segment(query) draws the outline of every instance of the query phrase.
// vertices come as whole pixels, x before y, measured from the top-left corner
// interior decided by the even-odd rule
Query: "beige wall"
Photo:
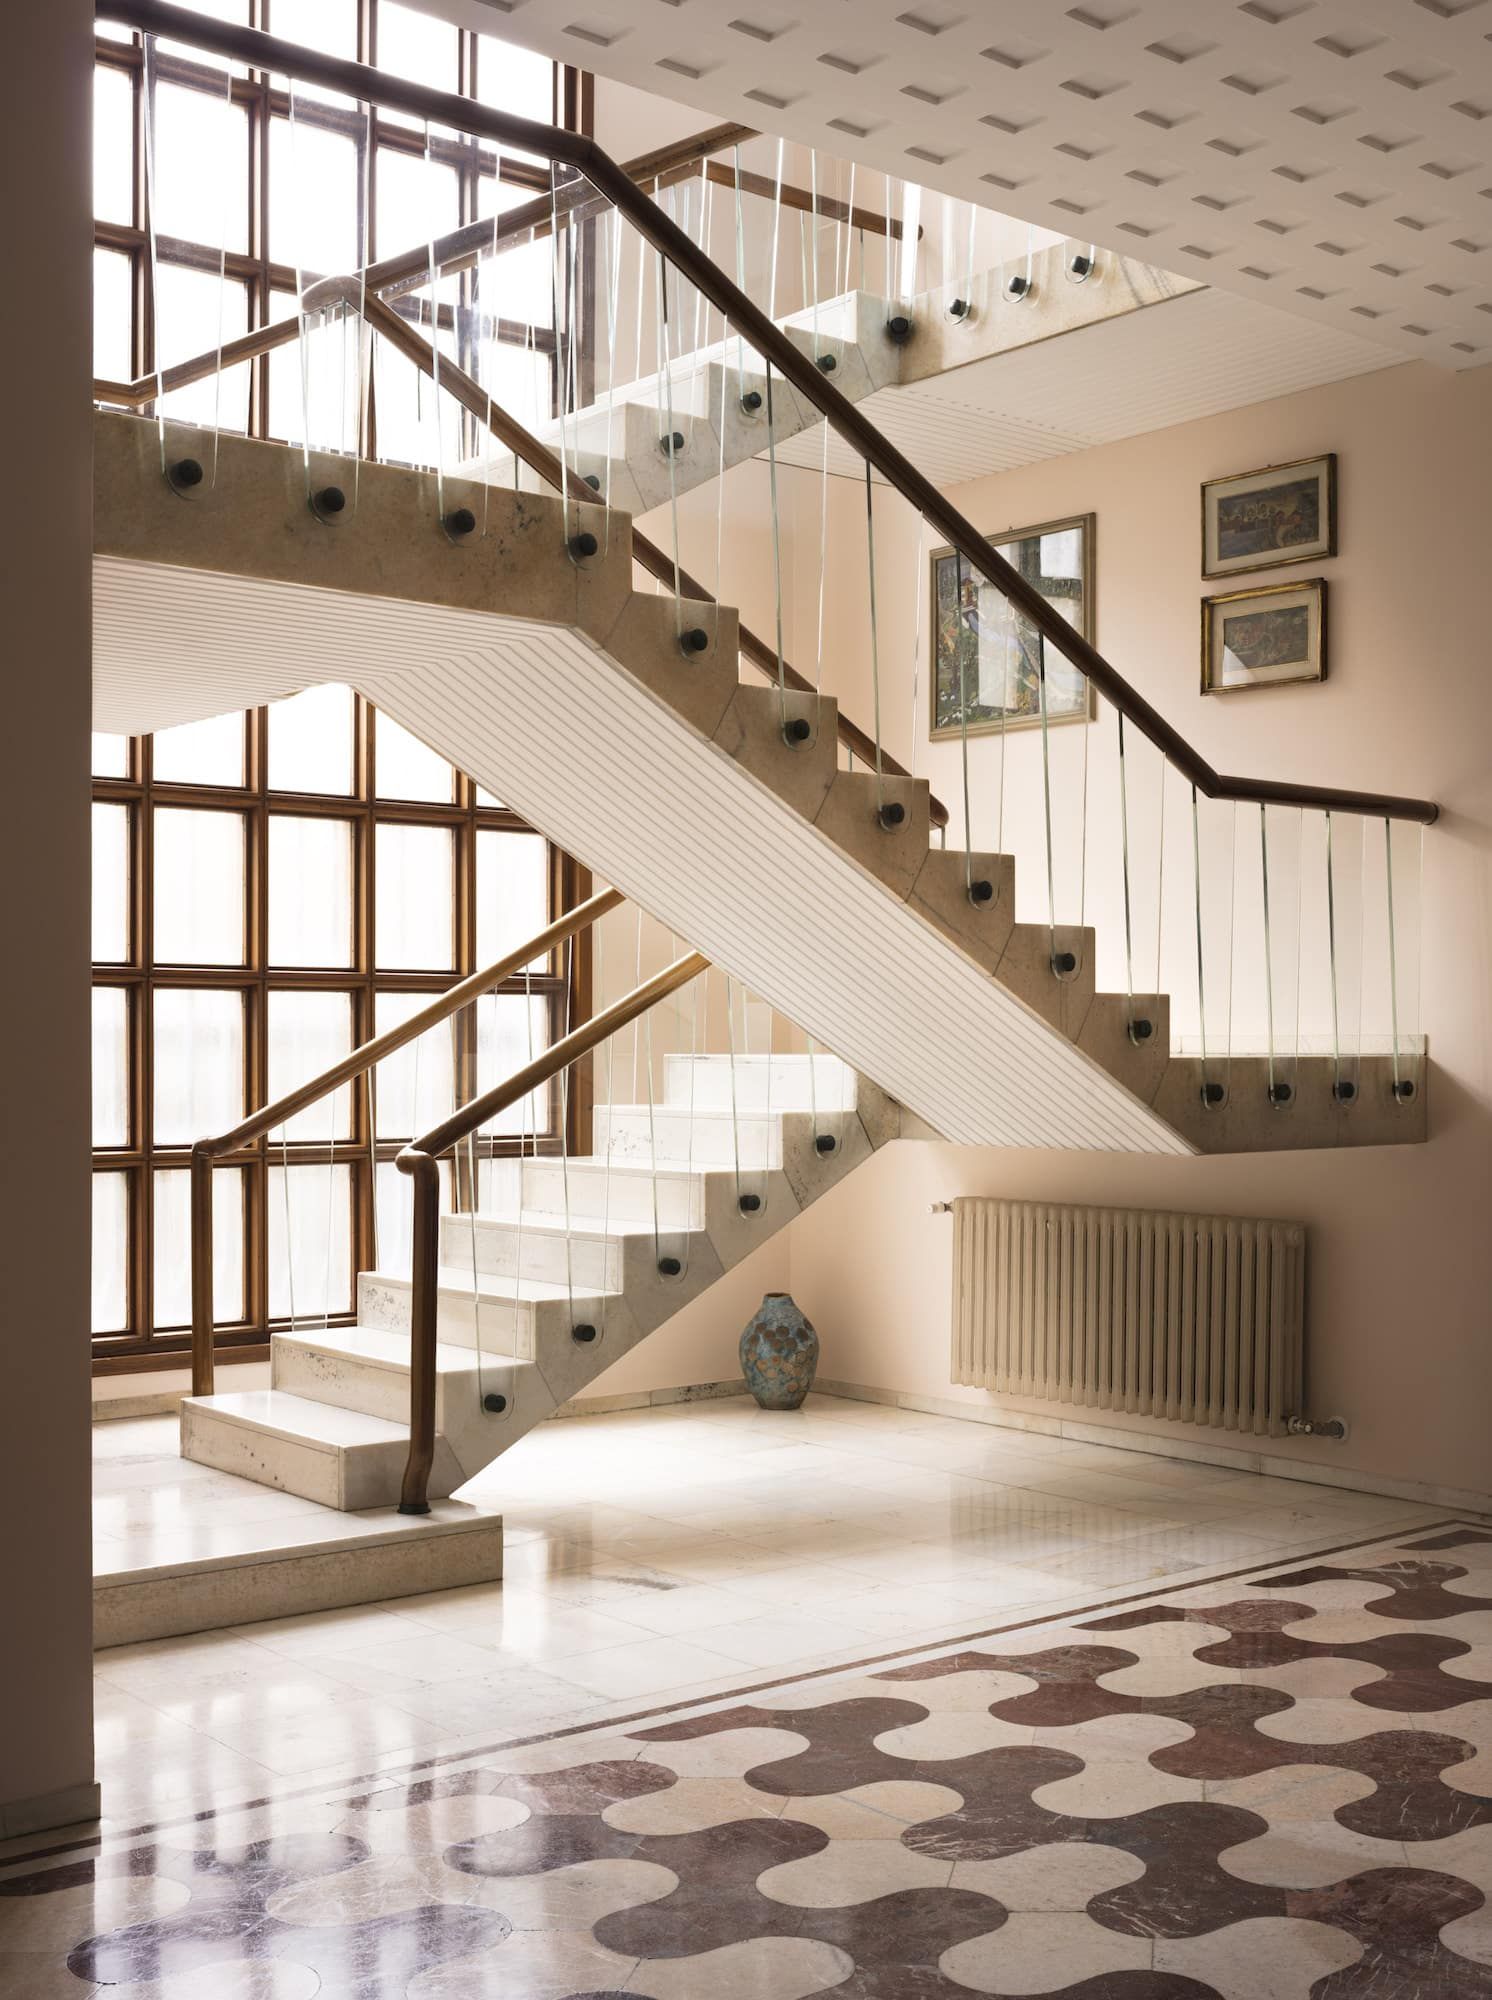
[[[28,13],[1,88],[0,177],[12,267],[34,273],[47,304],[43,323],[24,310],[5,318],[6,368],[25,391],[11,398],[6,442],[13,472],[6,526],[6,727],[0,740],[0,928],[6,971],[0,994],[5,1055],[0,1189],[0,1649],[0,1836],[85,1815],[92,1805],[89,1406],[88,846],[91,499],[90,146],[92,10],[80,0],[58,0]]]
[[[1446,809],[1425,840],[1423,1016],[1434,1060],[1427,1147],[1183,1161],[904,1145],[891,1149],[792,1228],[791,1287],[825,1336],[824,1374],[834,1378],[988,1404],[993,1398],[948,1387],[949,1221],[928,1215],[929,1201],[967,1192],[1301,1218],[1311,1229],[1309,1407],[1350,1420],[1345,1446],[1294,1440],[1281,1449],[1323,1465],[1486,1492],[1492,1484],[1492,1037],[1492,680],[1486,672],[1486,538],[1492,515],[1492,368],[1454,377],[1415,364],[983,480],[951,496],[986,531],[1097,511],[1098,643],[1115,664],[1220,769],[1430,795]],[[1341,455],[1341,557],[1319,567],[1331,580],[1331,663],[1327,683],[1207,700],[1198,693],[1198,599],[1209,589],[1198,573],[1198,486],[1202,479],[1327,450]],[[882,693],[888,748],[911,760],[915,536],[904,509],[878,500]],[[863,490],[837,486],[831,528],[831,646],[825,681],[863,723],[871,712],[864,602]],[[1006,842],[1023,856],[1022,914],[1040,915],[1039,742],[1034,735],[1008,742]],[[1112,794],[1094,781],[1089,913],[1100,929],[1100,983],[1122,983]],[[801,663],[816,621],[817,486],[798,481],[795,638]],[[926,742],[924,663],[916,720],[915,763],[960,816],[959,750]],[[971,770],[976,838],[989,841],[1000,746],[989,738],[973,746]],[[1070,786],[1082,731],[1061,732]],[[1186,962],[1166,943],[1171,974]]]

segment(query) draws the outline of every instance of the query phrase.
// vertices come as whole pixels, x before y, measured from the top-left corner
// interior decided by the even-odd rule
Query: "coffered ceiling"
[[[1453,369],[1492,361],[1492,0],[1040,0],[478,0],[423,0],[536,48],[713,115],[739,119],[1101,245]]]

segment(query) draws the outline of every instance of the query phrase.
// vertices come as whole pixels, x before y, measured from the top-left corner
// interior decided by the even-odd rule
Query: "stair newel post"
[[[413,1233],[410,1347],[410,1448],[403,1479],[399,1513],[421,1515],[429,1512],[427,1492],[434,1459],[436,1427],[438,1271],[439,1261],[439,1169],[436,1161],[427,1154],[405,1150],[398,1157],[399,1168],[413,1177]]]
[[[201,1141],[193,1148],[190,1165],[191,1303],[191,1367],[193,1396],[204,1396],[214,1393],[213,1306],[212,1156]]]

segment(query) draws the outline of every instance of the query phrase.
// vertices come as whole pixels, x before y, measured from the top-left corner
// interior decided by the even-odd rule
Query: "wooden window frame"
[[[128,776],[94,778],[93,799],[130,809],[130,954],[127,963],[95,965],[92,982],[128,993],[129,1143],[93,1150],[93,1171],[127,1174],[126,1327],[92,1336],[96,1375],[183,1365],[190,1348],[187,1326],[158,1330],[154,1323],[154,1175],[190,1164],[190,1145],[154,1142],[154,998],[160,989],[237,990],[244,998],[244,1113],[267,1102],[269,996],[282,992],[348,993],[355,1045],[373,1036],[378,994],[400,992],[433,997],[479,969],[476,959],[478,833],[491,831],[533,836],[528,823],[504,807],[480,804],[476,783],[457,772],[450,804],[379,797],[376,787],[377,714],[369,702],[353,696],[354,784],[348,795],[269,790],[267,707],[244,713],[246,783],[240,788],[155,779],[151,737],[130,739]],[[235,810],[245,820],[245,952],[240,966],[158,964],[153,957],[153,829],[155,812],[168,808]],[[376,1265],[375,1167],[392,1161],[408,1134],[374,1137],[367,1088],[353,1085],[348,1138],[257,1142],[219,1164],[245,1172],[245,1312],[217,1329],[221,1359],[262,1359],[271,1333],[290,1319],[270,1315],[268,1298],[269,1176],[278,1167],[345,1165],[351,1169],[351,1310],[329,1316],[332,1325],[356,1322],[355,1274]],[[275,817],[332,817],[352,827],[351,961],[346,968],[273,968],[268,961],[268,829]],[[382,825],[437,826],[452,831],[453,966],[449,970],[393,971],[376,966],[376,831]],[[507,980],[495,993],[547,999],[550,1040],[589,1014],[592,959],[582,940],[579,949],[557,953],[545,969]],[[547,850],[547,916],[583,900],[591,888],[588,873],[551,846]],[[452,1021],[456,1102],[476,1092],[476,1016],[470,1007]],[[589,1142],[580,1091],[567,1101],[567,1144],[575,1151]],[[558,1092],[551,1094],[547,1129],[528,1144],[545,1153],[561,1147]],[[525,1146],[519,1138],[489,1138],[482,1142],[481,1158],[516,1157]],[[456,1207],[472,1207],[474,1195],[464,1157],[455,1166]]]

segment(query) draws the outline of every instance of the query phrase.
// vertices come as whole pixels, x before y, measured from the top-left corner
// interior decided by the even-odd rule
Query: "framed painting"
[[[930,555],[931,657],[930,682],[931,736],[936,739],[1016,728],[1041,726],[1042,677],[1045,672],[1047,721],[1052,724],[1089,720],[1095,708],[1086,680],[995,587],[978,578],[951,548],[940,548]],[[999,554],[1061,611],[1084,639],[1094,641],[1094,514],[1086,514],[988,537]]]
[[[1210,579],[1330,557],[1337,553],[1336,454],[1328,454],[1202,484],[1203,575]]]
[[[1294,682],[1323,680],[1326,675],[1326,584],[1319,577],[1299,584],[1285,584],[1224,594],[1202,600],[1202,690],[1204,694]]]

